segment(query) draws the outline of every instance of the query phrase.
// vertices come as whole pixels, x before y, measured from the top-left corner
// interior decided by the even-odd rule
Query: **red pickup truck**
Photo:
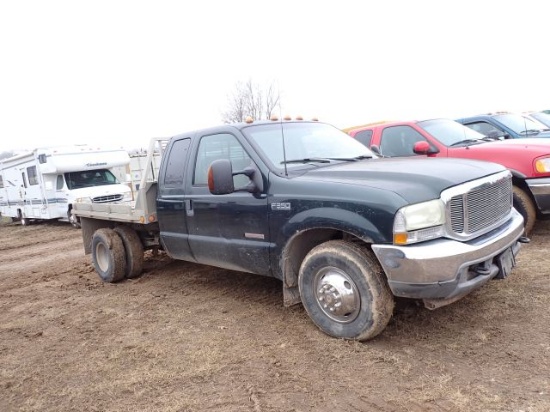
[[[531,138],[500,140],[491,139],[450,119],[432,119],[421,121],[386,122],[346,128],[346,132],[371,149],[375,154],[385,157],[397,157],[423,155],[430,157],[449,157],[474,159],[499,163],[511,170],[513,177],[513,205],[523,215],[525,223],[525,231],[528,235],[533,227],[537,218],[550,214],[550,138]]]

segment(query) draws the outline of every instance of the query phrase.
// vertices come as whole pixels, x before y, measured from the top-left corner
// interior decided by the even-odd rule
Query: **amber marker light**
[[[395,233],[394,236],[394,244],[398,244],[403,245],[407,244],[408,236],[406,233]]]
[[[214,190],[214,179],[213,174],[212,167],[211,165],[208,169],[207,174],[207,181],[209,190],[212,191]]]

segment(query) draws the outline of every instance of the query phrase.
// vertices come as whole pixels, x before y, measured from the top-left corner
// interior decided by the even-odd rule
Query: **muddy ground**
[[[79,231],[64,223],[45,223],[23,227],[16,223],[0,225],[0,411],[423,411],[550,411],[550,222],[539,223],[529,244],[522,249],[513,275],[502,281],[494,281],[465,299],[432,312],[413,305],[400,306],[386,330],[377,338],[364,344],[329,338],[316,328],[300,305],[284,309],[280,281],[170,260],[165,255],[148,256],[144,276],[117,284],[102,284],[84,253]]]

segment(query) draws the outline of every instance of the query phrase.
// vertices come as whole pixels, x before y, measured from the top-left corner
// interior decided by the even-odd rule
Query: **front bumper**
[[[520,248],[518,240],[522,235],[524,230],[522,217],[516,210],[512,209],[511,217],[506,223],[486,234],[470,241],[464,242],[448,239],[440,239],[407,246],[385,245],[373,245],[372,248],[383,268],[386,274],[392,293],[396,296],[419,299],[440,300],[456,300],[477,289],[494,277],[505,277],[499,266],[499,255],[509,250],[516,255]]]
[[[550,213],[550,178],[539,178],[535,179],[526,179],[526,182],[534,198],[537,205],[538,209],[541,213],[546,214]]]

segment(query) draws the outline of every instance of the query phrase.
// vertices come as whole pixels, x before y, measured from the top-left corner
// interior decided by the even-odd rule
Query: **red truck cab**
[[[514,206],[524,217],[526,233],[531,232],[537,218],[550,214],[550,138],[531,138],[500,140],[487,137],[450,119],[433,119],[421,121],[384,122],[353,127],[345,129],[347,133],[358,140],[379,155],[385,157],[419,156],[465,158],[499,163],[508,168],[513,174]]]

